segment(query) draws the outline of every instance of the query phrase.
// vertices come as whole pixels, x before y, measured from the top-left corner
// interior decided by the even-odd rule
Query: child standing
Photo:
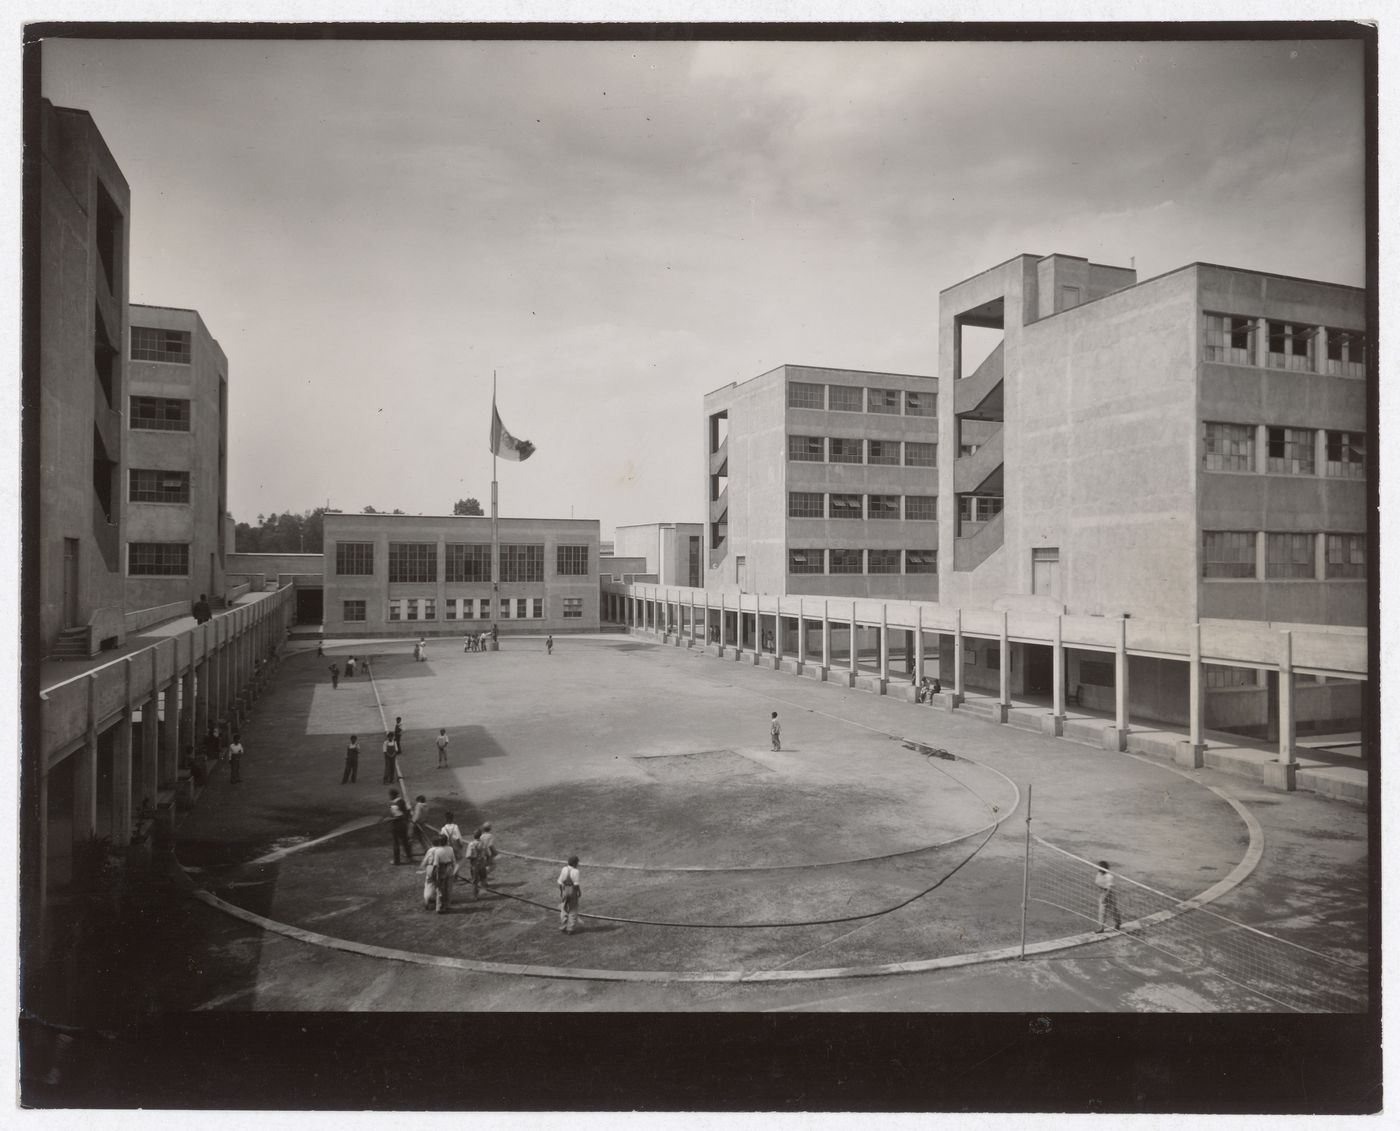
[[[781,726],[779,721],[777,712],[773,711],[771,715],[770,727],[771,747],[772,751],[781,751],[781,746],[780,738],[781,730]]]
[[[447,754],[447,747],[450,741],[445,728],[441,728],[439,735],[435,741],[438,752],[438,768],[446,768],[448,765]]]

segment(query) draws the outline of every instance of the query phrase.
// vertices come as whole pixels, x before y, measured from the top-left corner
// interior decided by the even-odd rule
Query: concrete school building
[[[37,514],[38,604],[34,626],[41,654],[88,656],[120,644],[126,636],[122,490],[128,381],[127,341],[130,195],[127,182],[89,114],[41,102],[37,145],[39,342],[37,364],[37,464],[33,468],[38,499]]]
[[[705,588],[712,590],[933,600],[938,597],[938,500],[937,437],[938,381],[928,376],[785,365],[753,379],[716,390],[704,397],[707,530]]]
[[[183,615],[202,592],[216,598],[225,591],[226,525],[228,482],[228,359],[195,310],[131,304],[125,519],[126,605],[131,610],[158,610],[168,605],[168,616]]]
[[[611,574],[643,575],[662,584],[699,587],[703,584],[704,564],[704,527],[702,523],[650,523],[616,527],[611,556],[613,560]],[[625,569],[619,566],[620,561],[626,565]],[[633,568],[640,562],[642,568]]]
[[[492,558],[492,520],[488,517],[327,513],[324,518],[324,632],[327,637],[352,636],[462,635],[498,628],[501,634],[596,632],[599,627],[599,524],[598,520],[499,518],[499,559]]]

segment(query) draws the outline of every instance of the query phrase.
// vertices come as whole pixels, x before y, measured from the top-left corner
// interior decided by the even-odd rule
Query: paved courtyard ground
[[[246,727],[243,783],[219,770],[178,829],[177,855],[194,883],[231,906],[311,934],[291,938],[190,901],[185,911],[200,950],[160,987],[167,1008],[257,1010],[637,1010],[1246,1011],[1283,1009],[1268,985],[1306,968],[1326,982],[1329,955],[1354,975],[1339,987],[1346,1009],[1364,1006],[1352,965],[1366,962],[1366,821],[1361,809],[1311,796],[1278,794],[1207,770],[1184,774],[1164,765],[615,635],[559,639],[551,657],[536,638],[506,638],[499,653],[465,654],[451,641],[433,641],[427,663],[414,663],[407,642],[336,643],[327,656],[373,653],[373,674],[332,685],[314,650],[289,655]],[[1078,938],[1081,944],[1031,958],[891,975],[876,972],[1019,945],[1027,795],[1036,835],[1077,856],[1111,861],[1126,917],[1202,893],[1233,873],[1238,882],[1210,908],[1280,937],[1256,948],[1257,979],[1240,978],[1238,965],[1213,968],[1221,928],[1197,911],[1175,926],[1094,937],[1092,869],[1035,851],[1026,930],[1029,943]],[[464,829],[491,819],[504,856],[481,898],[459,886],[449,915],[425,914],[419,870],[392,864],[379,744],[396,715],[405,720],[403,770],[410,793],[426,795],[433,826],[451,809]],[[559,933],[554,878],[569,853],[582,857],[585,917],[578,935]],[[356,732],[363,748],[358,783],[341,785],[345,740]],[[451,737],[449,769],[437,769],[433,738],[443,726]],[[768,717],[779,711],[784,748],[769,750]],[[1138,900],[1134,880],[1163,895]]]

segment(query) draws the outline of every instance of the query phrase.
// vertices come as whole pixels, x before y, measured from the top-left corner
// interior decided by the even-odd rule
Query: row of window
[[[937,443],[908,441],[788,435],[788,458],[793,461],[919,467],[937,467]]]
[[[1317,475],[1319,432],[1323,434],[1322,455],[1324,474],[1329,477],[1364,478],[1366,473],[1366,438],[1363,432],[1312,429],[1281,426],[1263,426],[1264,470],[1270,473],[1301,475]],[[1259,470],[1257,454],[1259,425],[1205,422],[1205,466],[1206,470],[1253,472]]]
[[[935,549],[915,550],[883,549],[834,548],[830,549],[790,549],[788,569],[791,574],[933,574],[937,572],[937,555]]]
[[[788,407],[847,412],[867,412],[876,414],[932,417],[936,415],[936,393],[905,390],[868,388],[835,384],[827,385],[813,383],[789,382],[788,387]]]
[[[443,603],[443,620],[544,619],[544,598],[489,598],[446,598]],[[386,606],[388,622],[437,621],[438,617],[436,598],[389,599]],[[367,618],[367,601],[359,599],[343,601],[343,619],[347,622],[364,622]],[[565,619],[581,619],[583,615],[583,597],[564,597],[562,614]]]
[[[189,543],[141,542],[130,542],[128,546],[127,575],[132,577],[149,576],[189,576]]]
[[[187,331],[131,326],[131,359],[144,360],[189,364],[191,360],[191,334]]]
[[[190,473],[186,471],[174,471],[131,468],[129,472],[129,502],[178,503],[187,505],[190,501]]]
[[[1264,365],[1269,368],[1357,377],[1365,377],[1366,336],[1363,331],[1219,313],[1205,313],[1204,360],[1240,365]]]
[[[1366,540],[1363,534],[1272,533],[1264,532],[1263,577],[1267,579],[1319,579],[1318,540],[1323,538],[1321,576],[1325,579],[1365,578],[1366,574]],[[1203,535],[1203,576],[1207,578],[1235,578],[1258,579],[1260,575],[1259,533],[1251,531],[1205,531]]]
[[[174,431],[190,431],[191,413],[189,399],[132,395],[130,401],[129,426],[134,429]]]
[[[389,542],[388,547],[388,582],[436,582],[438,570],[438,542]],[[487,543],[445,543],[444,572],[446,582],[491,582],[491,545]],[[542,582],[544,578],[544,546],[540,544],[501,544],[500,549],[500,582]],[[339,542],[335,546],[335,573],[341,576],[372,576],[375,571],[375,542]],[[588,545],[561,545],[556,547],[555,574],[562,576],[588,576]]]
[[[868,495],[793,491],[788,494],[788,516],[792,518],[901,519],[908,521],[937,521],[937,496]]]

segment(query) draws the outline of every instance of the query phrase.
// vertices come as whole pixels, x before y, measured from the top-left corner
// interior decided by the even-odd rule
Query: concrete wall
[[[190,503],[131,502],[128,482],[123,482],[126,542],[177,542],[189,545],[189,571],[185,576],[133,577],[127,570],[126,601],[129,608],[140,609],[177,601],[193,602],[202,593],[215,596],[224,591],[224,518],[227,499],[227,359],[196,311],[132,304],[132,325],[183,331],[191,334],[191,363],[130,359],[130,395],[186,399],[191,402],[190,431],[171,431],[131,428],[128,414],[127,443],[128,478],[131,469],[181,470],[190,473]]]
[[[45,103],[39,115],[39,450],[34,472],[39,499],[37,542],[39,585],[38,638],[45,653],[56,644],[61,628],[92,624],[92,645],[124,638],[121,508],[124,459],[122,417],[127,397],[126,308],[128,299],[130,194],[127,183],[91,118],[86,113]],[[110,286],[97,249],[99,201],[105,192],[117,216]],[[64,626],[65,538],[78,540],[76,611],[71,624]],[[105,457],[112,510],[104,512],[94,486],[94,454],[98,444]],[[110,374],[108,393],[99,386],[94,358],[101,351]]]
[[[248,553],[240,552],[226,554],[226,570],[231,575],[247,576],[254,574],[261,574],[272,577],[282,574],[324,574],[326,555],[321,553],[310,554],[294,553]]]
[[[501,518],[498,525],[501,544],[532,543],[544,546],[544,581],[539,583],[448,583],[444,580],[446,543],[492,544],[490,517],[329,514],[325,515],[324,632],[328,635],[365,635],[458,634],[498,626],[501,634],[596,631],[599,626],[599,524],[597,520]],[[390,542],[436,542],[437,566],[435,583],[388,583],[388,554]],[[519,620],[497,616],[447,621],[445,601],[449,597],[460,600],[542,598],[544,618]],[[341,541],[374,543],[374,574],[369,576],[341,576],[336,573],[336,544]],[[433,598],[436,603],[436,620],[388,621],[388,601],[409,598]],[[588,574],[564,577],[556,573],[556,548],[560,545],[588,546]],[[345,600],[366,601],[366,621],[348,623],[344,618]],[[564,598],[582,598],[582,618],[564,618]]]
[[[705,564],[705,527],[703,523],[653,523],[616,527],[612,555],[617,558],[641,558],[644,563],[643,569],[613,569],[614,573],[646,573],[656,576],[661,584],[688,586],[692,584],[689,567],[689,537],[700,538],[700,576],[694,579],[696,584],[703,580]]]

